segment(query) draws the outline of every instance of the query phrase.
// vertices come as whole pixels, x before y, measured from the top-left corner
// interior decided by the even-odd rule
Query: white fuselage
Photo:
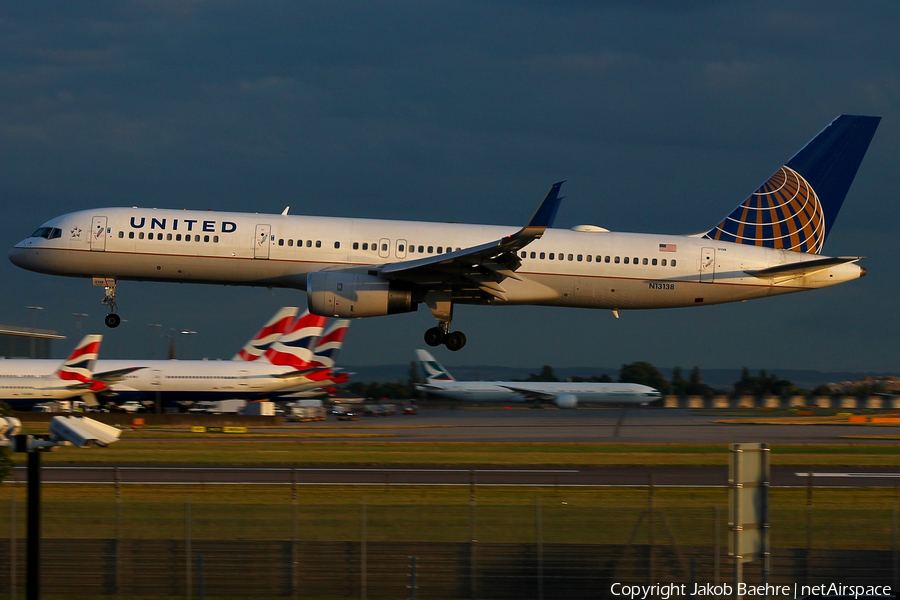
[[[60,231],[58,237],[28,237],[9,252],[12,263],[34,271],[64,276],[282,287],[306,289],[306,274],[325,269],[376,265],[419,259],[496,240],[517,231],[514,227],[323,217],[124,208],[106,208],[69,213],[43,224]],[[523,261],[514,278],[503,280],[503,297],[453,299],[460,302],[618,309],[670,308],[732,302],[830,286],[859,277],[866,272],[856,264],[842,264],[789,280],[761,279],[745,272],[822,257],[816,255],[682,236],[551,229],[517,253]]]
[[[214,400],[230,398],[246,398],[261,397],[289,389],[295,391],[320,387],[323,383],[310,381],[308,377],[300,375],[278,377],[295,371],[290,367],[273,365],[265,361],[147,360],[97,360],[95,367],[95,374],[138,367],[139,369],[121,376],[110,383],[111,398],[117,401],[128,400],[155,400],[158,394],[163,401],[182,400]],[[48,359],[0,359],[0,386],[6,386],[7,381],[27,380],[36,381],[37,374],[46,372],[59,363]],[[86,391],[82,389],[56,398],[73,396]]]
[[[75,381],[66,381],[54,375],[47,375],[45,367],[44,374],[24,375],[12,375],[0,374],[0,401],[6,402],[12,406],[20,404],[30,404],[52,400],[68,399],[88,392],[82,383]],[[60,363],[57,361],[48,361],[47,368],[52,369]]]
[[[477,381],[445,381],[429,379],[428,385],[419,388],[429,393],[456,400],[479,402],[523,402],[540,395],[548,399],[552,397],[557,400],[566,396],[574,396],[578,404],[646,404],[661,398],[661,394],[653,388],[639,384],[625,383],[570,382]]]

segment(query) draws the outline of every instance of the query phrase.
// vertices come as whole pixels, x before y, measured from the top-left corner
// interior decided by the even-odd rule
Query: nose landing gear
[[[121,322],[121,318],[116,313],[117,309],[116,294],[116,283],[115,279],[101,278],[95,278],[94,282],[96,286],[100,281],[104,288],[105,296],[101,302],[104,305],[109,307],[110,313],[106,315],[104,320],[107,327],[111,328],[115,328],[119,326]]]

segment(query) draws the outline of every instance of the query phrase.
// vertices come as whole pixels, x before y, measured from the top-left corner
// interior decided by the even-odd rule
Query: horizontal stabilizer
[[[760,278],[794,278],[809,275],[829,268],[837,265],[855,262],[860,260],[864,257],[829,257],[808,261],[803,261],[781,265],[759,270],[750,270],[744,271],[749,275]]]
[[[106,383],[120,380],[125,375],[135,372],[135,371],[148,368],[144,366],[138,366],[136,367],[128,367],[94,374],[92,379]]]

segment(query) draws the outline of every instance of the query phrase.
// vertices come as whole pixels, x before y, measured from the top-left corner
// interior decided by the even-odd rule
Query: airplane
[[[286,389],[310,389],[329,384],[326,376],[317,374],[332,370],[313,362],[313,349],[323,332],[326,319],[317,315],[305,314],[294,320],[298,310],[295,306],[280,310],[254,337],[242,351],[251,346],[255,348],[272,347],[284,340],[293,353],[308,352],[309,361],[294,360],[290,363],[274,364],[265,359],[253,360],[96,360],[96,350],[93,355],[98,372],[93,375],[98,387],[92,390],[103,398],[117,403],[124,401],[155,401],[157,396],[164,405],[178,400],[189,401],[268,397]],[[5,375],[20,373],[31,376],[23,378],[34,381],[33,373],[47,370],[48,359],[18,360],[0,360],[0,382],[7,382]],[[311,380],[310,376],[318,376],[316,381]],[[89,404],[97,404],[95,397]],[[82,379],[89,376],[81,373]]]
[[[318,392],[349,381],[349,374],[335,370],[336,358],[343,344],[349,326],[350,320],[336,320],[322,335],[317,342],[310,361],[312,367],[319,367],[321,369],[310,373],[306,376],[308,381],[296,386],[280,391],[277,396],[297,396],[304,395],[310,392]]]
[[[498,402],[551,402],[561,409],[572,409],[581,404],[644,405],[662,398],[662,394],[652,387],[631,383],[563,382],[475,381],[457,381],[427,350],[417,349],[416,353],[420,364],[426,375],[426,384],[415,385],[417,389],[431,394],[456,400]]]
[[[571,230],[551,229],[560,205],[561,182],[554,184],[528,223],[522,228],[464,224],[289,215],[289,206],[280,215],[137,208],[99,208],[70,213],[49,220],[9,252],[10,261],[22,268],[46,274],[91,278],[94,286],[103,287],[107,326],[118,326],[117,283],[123,280],[182,282],[293,288],[306,291],[309,310],[312,314],[341,318],[359,318],[413,312],[423,303],[439,323],[425,332],[425,343],[459,351],[467,342],[463,331],[450,331],[455,304],[498,305],[531,305],[608,309],[617,317],[620,310],[700,306],[748,300],[827,287],[865,276],[857,256],[822,257],[823,246],[880,121],[880,117],[841,115],[828,125],[726,217],[705,232],[691,235],[616,233],[594,225],[578,225]]]
[[[6,402],[13,408],[32,405],[37,402],[66,399],[87,395],[105,390],[107,385],[95,377],[94,369],[103,335],[88,335],[83,338],[66,360],[61,363],[55,371],[48,371],[58,361],[19,359],[0,359],[0,401]],[[6,367],[25,364],[30,368],[15,368],[11,370]]]

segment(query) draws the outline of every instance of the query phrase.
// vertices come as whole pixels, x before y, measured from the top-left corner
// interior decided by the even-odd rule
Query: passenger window
[[[587,254],[586,259],[587,262],[591,262],[592,260],[592,256]],[[579,261],[580,259],[580,254],[579,256]]]
[[[129,232],[129,239],[134,239],[135,235],[133,231]]]
[[[125,237],[124,236],[124,232],[123,231],[119,231],[118,233],[118,237],[121,238]]]
[[[605,263],[609,263],[610,261],[610,255],[609,257],[608,255],[604,257],[604,261]]]
[[[204,242],[209,242],[210,240],[210,236],[208,235],[204,235]],[[280,240],[280,242],[282,241],[284,240]],[[284,244],[280,244],[278,245],[282,245]]]
[[[549,257],[548,255],[549,260],[554,260],[555,258],[555,253],[549,253]]]
[[[385,242],[384,245],[383,243],[381,249],[383,252],[387,252],[388,250],[388,246]]]
[[[568,254],[568,261],[573,261],[573,258],[574,260],[573,254]]]
[[[629,257],[624,257],[624,264],[629,264],[630,262],[630,261]]]
[[[521,258],[527,258],[527,252],[523,251],[522,251],[520,255]]]
[[[676,261],[674,258],[671,262],[671,266],[675,267],[676,265]]]
[[[176,234],[176,241],[181,241],[182,239],[182,235],[180,234]]]
[[[620,263],[620,257],[616,256],[613,262],[617,264]],[[627,263],[627,258],[626,261]]]
[[[542,251],[539,255],[539,257],[541,260],[545,259],[545,253],[543,252]]]
[[[661,266],[666,266],[667,264],[667,259],[661,259]]]
[[[319,240],[317,240],[315,244],[316,249],[317,248],[321,248],[321,241]]]
[[[635,264],[638,264],[639,259],[636,256],[633,260],[634,265]]]
[[[173,235],[170,233],[169,232],[166,236],[167,241],[171,241],[173,239]]]
[[[219,241],[219,236],[214,236],[213,238],[213,242],[216,243],[220,242]]]
[[[441,254],[443,252],[443,248],[440,246],[438,246],[437,249],[436,253],[439,254]]]
[[[530,254],[530,258],[534,259],[535,257],[536,259],[536,254],[535,252],[531,252]]]
[[[139,235],[139,239],[144,239],[144,232],[140,232]]]
[[[400,244],[398,247],[398,251],[402,253],[403,252],[405,252],[405,246],[404,244]]]
[[[424,251],[424,246],[420,245],[418,247],[418,251],[419,253],[423,253]]]
[[[368,243],[363,243],[362,246],[362,250],[368,250]]]
[[[199,242],[200,240],[200,235],[198,234],[194,236],[194,240],[195,242]]]
[[[335,249],[339,249],[340,247],[340,243],[341,242],[338,241],[334,242],[334,247]]]
[[[278,241],[278,245],[280,246],[284,246],[284,239],[281,239],[281,237]]]
[[[288,239],[288,246],[291,247],[293,246],[293,239]]]
[[[434,251],[434,247],[432,246],[428,246],[427,248],[427,252],[429,253],[433,253]]]
[[[312,240],[307,240],[306,243],[306,247],[312,247]]]
[[[645,265],[649,264],[648,263],[648,259],[647,258],[643,258],[642,260],[642,264]]]
[[[359,248],[359,242],[354,242],[352,247],[354,250],[358,250]]]
[[[655,258],[653,259],[652,260],[652,265],[655,266],[657,265],[657,259]]]

